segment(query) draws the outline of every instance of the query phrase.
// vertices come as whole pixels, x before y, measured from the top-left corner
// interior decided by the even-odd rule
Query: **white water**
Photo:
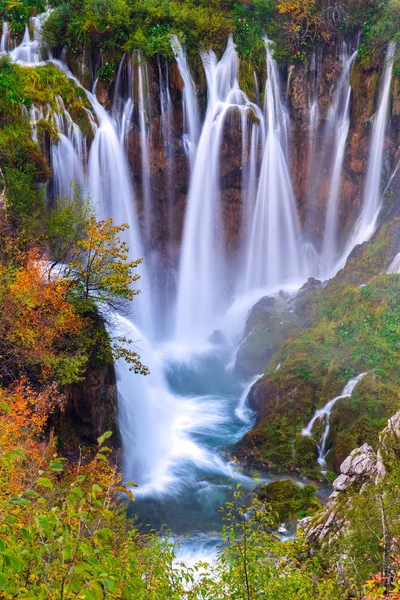
[[[308,424],[302,431],[302,436],[311,436],[313,427],[316,421],[325,421],[325,428],[321,438],[317,445],[318,453],[318,461],[321,466],[325,466],[326,464],[325,459],[328,451],[326,447],[326,443],[329,435],[330,427],[330,416],[333,408],[340,399],[351,397],[355,388],[359,382],[367,373],[362,373],[356,377],[351,379],[346,385],[341,394],[331,400],[322,408],[318,410]]]
[[[176,318],[176,339],[191,343],[205,339],[211,333],[226,309],[229,302],[226,294],[227,276],[227,266],[225,261],[224,237],[220,209],[220,151],[225,122],[229,115],[233,113],[241,114],[250,111],[258,115],[260,111],[254,104],[250,103],[245,95],[238,87],[238,59],[232,39],[230,39],[226,50],[219,63],[213,51],[201,54],[208,84],[208,105],[194,165],[188,196],[179,272]]]
[[[7,22],[3,22],[2,29],[2,33],[0,43],[0,52],[5,52],[8,50],[9,32],[9,25]]]
[[[266,40],[267,68],[267,81],[265,91],[265,106],[267,129],[267,136],[247,252],[247,262],[244,280],[245,291],[277,285],[291,278],[300,278],[302,269],[298,250],[299,246],[300,230],[295,200],[285,155],[288,130],[288,117],[281,94],[278,69],[272,55],[268,40]]]
[[[200,134],[200,120],[199,111],[195,86],[191,75],[185,52],[180,43],[177,37],[173,35],[171,39],[171,44],[184,85],[183,94],[184,135],[184,141],[192,166],[196,155],[198,141]]]
[[[134,187],[126,153],[127,135],[135,125],[139,128],[142,150],[142,178],[145,187],[149,171],[149,102],[146,69],[140,61],[135,82],[130,58],[124,57],[117,76],[112,118],[93,95],[87,92],[96,119],[95,134],[88,160],[80,149],[85,143],[63,107],[54,117],[61,139],[52,149],[53,183],[55,190],[67,189],[69,177],[84,181],[84,187],[92,196],[102,219],[111,215],[116,223],[128,222],[131,227],[126,239],[131,249],[131,257],[147,256],[140,270],[142,297],[137,303],[137,315],[118,317],[115,332],[122,332],[135,341],[144,363],[150,367],[151,375],[143,377],[133,375],[124,363],[117,365],[121,432],[123,437],[126,479],[134,479],[139,485],[135,507],[146,521],[158,526],[165,522],[177,533],[195,532],[196,552],[186,547],[184,555],[193,557],[199,550],[212,553],[221,533],[216,508],[229,497],[229,478],[251,487],[252,479],[236,472],[236,466],[227,461],[224,451],[240,439],[252,424],[253,416],[247,405],[247,395],[254,382],[237,381],[231,369],[232,357],[240,340],[247,312],[264,295],[284,289],[295,290],[306,276],[313,272],[320,259],[312,243],[304,251],[295,199],[289,173],[290,157],[290,120],[281,89],[280,75],[267,43],[267,78],[264,110],[249,101],[238,85],[238,61],[232,40],[219,63],[212,51],[202,55],[208,89],[207,111],[201,127],[195,86],[183,48],[173,39],[175,54],[184,85],[183,93],[184,123],[182,140],[190,159],[192,170],[184,233],[179,266],[176,329],[169,342],[162,345],[154,342],[159,333],[154,315],[162,311],[146,272],[148,268],[148,236],[141,231],[136,212]],[[242,149],[242,202],[245,206],[242,225],[245,264],[231,265],[225,255],[220,196],[221,147],[227,119],[233,119],[240,130]],[[159,63],[160,99],[164,143],[168,145],[171,101],[167,73]],[[335,123],[342,122],[335,154],[335,165],[343,162],[350,98],[348,82],[344,81],[345,101],[341,118],[336,114]],[[35,41],[27,39],[13,59],[35,65],[42,58]],[[320,461],[325,461],[330,413],[335,402],[350,392],[347,386],[341,395],[322,408],[319,416],[328,420],[320,444]],[[332,206],[337,202],[341,167],[333,171],[330,183]],[[384,78],[380,114],[388,100],[388,66]],[[206,341],[216,326],[221,330],[223,342],[216,344]],[[314,96],[311,119],[316,128],[319,120],[317,95]],[[151,234],[151,198],[145,205],[148,211],[147,228]],[[383,153],[384,138],[373,135]],[[33,132],[40,117],[39,113],[32,117]],[[317,414],[304,431],[311,433]],[[56,63],[71,76],[64,64]],[[376,164],[371,150],[371,165]],[[259,81],[255,78],[256,97]]]
[[[42,37],[41,33],[42,25],[50,13],[50,10],[36,17],[32,17],[31,21],[33,28],[33,40],[31,37],[28,24],[26,26],[24,35],[21,44],[10,52],[10,56],[11,60],[18,63],[32,65],[32,66],[37,65],[43,61]]]
[[[347,138],[350,126],[350,111],[351,87],[350,83],[351,71],[357,55],[357,50],[351,56],[343,61],[343,70],[328,118],[330,121],[330,127],[335,129],[335,152],[327,206],[326,211],[325,226],[321,256],[321,266],[324,277],[329,277],[334,269],[338,256],[339,233],[338,228],[338,215],[340,203],[340,194],[342,179],[343,164],[345,155]]]
[[[370,147],[370,154],[362,208],[360,216],[340,262],[340,266],[343,266],[352,249],[358,244],[370,239],[376,228],[377,221],[382,202],[382,195],[381,190],[383,161],[385,146],[385,136],[388,120],[388,114],[393,67],[393,58],[395,50],[395,46],[392,42],[388,48],[386,56],[384,69],[381,86],[381,97],[378,111],[375,117]]]
[[[390,265],[389,266],[387,272],[387,274],[400,274],[400,251],[394,258]]]
[[[147,242],[149,244],[151,233],[152,205],[150,183],[150,161],[149,150],[148,127],[151,119],[150,110],[149,84],[147,62],[145,62],[140,52],[136,55],[138,78],[138,100],[139,122],[141,157],[142,187],[142,200],[144,208],[144,232]]]

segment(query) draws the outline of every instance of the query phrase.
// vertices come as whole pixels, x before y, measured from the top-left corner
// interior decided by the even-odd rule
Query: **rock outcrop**
[[[246,321],[245,329],[243,340],[238,349],[236,357],[235,370],[238,375],[244,377],[250,377],[262,373],[279,348],[282,342],[300,328],[300,320],[296,313],[290,310],[289,299],[284,293],[274,297],[264,297],[252,308]]]
[[[352,499],[359,494],[363,494],[366,484],[379,484],[386,475],[386,465],[395,448],[399,447],[400,439],[400,412],[397,412],[388,422],[387,426],[380,435],[377,451],[367,444],[353,450],[340,466],[340,474],[333,483],[333,491],[324,509],[315,517],[308,517],[299,522],[299,526],[303,529],[307,540],[311,545],[327,543],[337,536],[342,535],[345,529],[352,526],[346,519],[344,507],[351,505]]]

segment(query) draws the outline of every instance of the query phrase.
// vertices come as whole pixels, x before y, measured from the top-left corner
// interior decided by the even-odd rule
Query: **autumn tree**
[[[16,267],[12,265],[0,265],[0,382],[10,383],[23,374],[27,375],[37,381],[55,380],[62,384],[74,382],[83,374],[87,361],[87,350],[85,346],[83,334],[88,326],[85,318],[79,315],[73,305],[68,300],[69,282],[59,277],[48,277],[47,262],[42,261],[39,250],[32,250],[25,258],[24,262]]]
[[[125,301],[132,301],[135,295],[141,293],[133,286],[139,280],[139,275],[132,272],[142,263],[141,259],[130,261],[128,245],[118,236],[128,228],[127,224],[113,225],[112,219],[97,221],[93,215],[88,221],[83,238],[77,241],[76,246],[72,252],[72,260],[64,273],[68,279],[76,297],[80,298],[89,309],[93,306],[103,312],[110,309],[119,310]]]

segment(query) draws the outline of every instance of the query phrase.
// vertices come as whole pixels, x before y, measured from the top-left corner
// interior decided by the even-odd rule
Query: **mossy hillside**
[[[384,227],[373,243],[367,244],[350,261],[345,270],[314,296],[312,325],[285,342],[253,392],[260,415],[257,427],[245,437],[238,447],[238,456],[277,470],[296,470],[313,475],[318,473],[316,444],[323,430],[322,425],[316,424],[312,438],[302,437],[301,432],[318,408],[340,394],[349,379],[363,372],[369,373],[357,386],[351,399],[341,400],[333,410],[328,447],[332,448],[327,457],[330,467],[337,470],[341,459],[354,447],[365,442],[374,441],[385,419],[392,414],[398,402],[400,349],[398,342],[400,335],[400,275],[378,274],[389,262],[388,255],[393,239],[388,236],[388,227]],[[279,362],[282,366],[276,371]]]
[[[22,108],[29,110],[32,105],[43,107],[45,115],[48,110],[58,110],[56,98],[60,96],[73,117],[80,121],[83,126],[86,122],[86,129],[90,128],[85,110],[89,105],[83,91],[70,81],[62,71],[53,65],[42,66],[32,69],[12,64],[5,58],[0,61],[0,85],[2,92],[0,99],[0,158],[9,209],[17,225],[33,223],[34,215],[39,215],[43,206],[43,196],[38,186],[50,179],[50,169],[46,156],[48,143],[56,138],[57,133],[49,121],[41,121],[38,127],[41,134],[40,144],[33,141],[30,123],[24,114]]]

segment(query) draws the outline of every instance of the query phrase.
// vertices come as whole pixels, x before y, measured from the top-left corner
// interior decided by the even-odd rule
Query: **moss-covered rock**
[[[316,487],[313,485],[299,485],[289,479],[284,480],[278,480],[267,484],[261,487],[258,491],[258,497],[270,505],[272,510],[276,515],[279,523],[294,519],[298,520],[313,514],[321,508],[321,504],[316,494]]]

